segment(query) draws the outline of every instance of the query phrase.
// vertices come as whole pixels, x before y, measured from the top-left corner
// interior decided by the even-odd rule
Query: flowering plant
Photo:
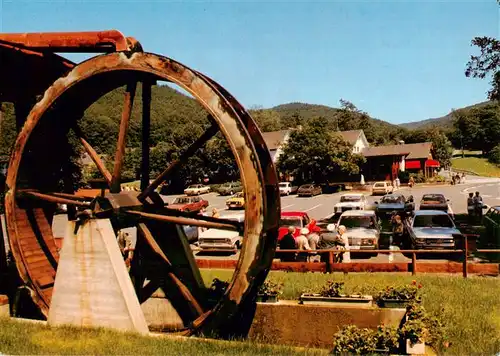
[[[282,291],[283,283],[274,282],[270,280],[266,280],[260,288],[258,294],[263,295],[272,296],[276,296],[282,294]]]
[[[344,282],[335,282],[331,280],[327,282],[325,286],[323,286],[319,293],[322,297],[337,297],[341,296],[343,291],[344,291]]]
[[[395,287],[387,287],[385,291],[381,292],[378,296],[378,299],[388,299],[406,301],[411,301],[420,302],[421,298],[418,294],[419,290],[422,288],[422,284],[418,283],[413,279],[412,284],[408,285],[404,285]]]

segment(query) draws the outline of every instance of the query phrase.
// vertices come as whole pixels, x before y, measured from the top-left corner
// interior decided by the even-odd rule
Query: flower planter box
[[[300,296],[300,304],[323,304],[340,305],[344,306],[349,305],[349,306],[370,307],[373,305],[373,296],[350,295],[352,296],[343,295],[336,297],[324,297],[319,294],[311,294],[307,293]]]
[[[257,297],[256,301],[258,302],[265,303],[277,303],[278,301],[278,295],[272,295],[262,294],[258,294]]]
[[[406,342],[406,353],[412,355],[425,355],[425,344],[424,342],[418,343],[411,345],[411,343],[409,339],[407,339]]]
[[[381,307],[386,308],[406,308],[409,302],[408,300],[387,299],[382,298],[383,299],[379,299],[378,303]]]

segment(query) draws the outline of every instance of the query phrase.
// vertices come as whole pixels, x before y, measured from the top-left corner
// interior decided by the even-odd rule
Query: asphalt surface
[[[466,177],[466,183],[457,185],[418,185],[412,188],[404,187],[397,191],[407,197],[412,194],[418,210],[420,200],[423,194],[434,193],[443,193],[449,200],[450,207],[455,214],[466,213],[467,209],[466,203],[468,193],[479,191],[485,204],[491,206],[500,205],[500,179],[494,178]],[[281,211],[298,211],[307,212],[310,217],[319,220],[333,214],[335,204],[339,202],[341,196],[348,192],[342,192],[331,194],[324,194],[313,197],[300,197],[293,195],[281,197]],[[221,196],[215,193],[209,193],[201,196],[209,202],[208,213],[214,208],[218,209],[222,216],[236,212],[236,210],[227,211],[225,203],[229,196]],[[394,262],[406,262],[410,260],[398,253],[393,253],[392,256],[388,254],[380,254],[376,257],[363,260],[370,262],[388,262],[390,258]],[[193,251],[196,258],[222,259],[237,259],[240,254],[200,252]],[[55,236],[63,237],[67,219],[65,215],[58,215],[54,221],[53,230]],[[365,192],[369,205],[381,199],[381,196],[372,196]],[[180,195],[162,196],[165,202],[170,203]],[[135,240],[135,228],[130,228],[131,235]]]
[[[450,208],[456,214],[467,213],[467,196],[469,192],[474,192],[479,191],[483,197],[484,203],[490,206],[496,205],[500,205],[500,179],[494,178],[484,178],[468,176],[464,184],[452,185],[418,185],[412,188],[407,187],[403,187],[396,191],[407,197],[412,194],[418,210],[422,195],[432,193],[439,193],[444,194],[449,201]],[[281,197],[281,207],[282,211],[298,211],[307,212],[310,217],[318,220],[330,216],[334,210],[334,205],[340,201],[340,197],[349,192],[340,192],[332,194],[324,194],[313,197],[299,197],[295,195],[285,196]],[[209,193],[201,196],[210,203],[208,210],[210,212],[212,208],[217,208],[222,216],[230,212],[226,209],[225,202],[229,197],[225,196],[220,196],[215,193]],[[411,260],[398,253],[389,254],[380,254],[376,257],[362,260],[368,262],[407,262]],[[200,252],[194,252],[197,258],[222,259],[237,259],[239,254]],[[382,196],[373,196],[366,192],[368,204],[373,204],[381,199]],[[165,196],[164,201],[171,202],[176,196]],[[433,259],[432,262],[445,262],[445,260],[437,260]],[[395,251],[399,248],[394,247]]]

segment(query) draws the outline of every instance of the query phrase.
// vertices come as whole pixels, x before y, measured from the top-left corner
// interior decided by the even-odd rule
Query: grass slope
[[[363,273],[354,273],[346,275],[342,273],[327,274],[313,273],[291,273],[272,271],[270,275],[270,279],[284,283],[283,299],[297,299],[303,290],[309,289],[318,290],[327,280],[344,281],[347,293],[358,292],[364,294],[376,295],[380,291],[391,285],[408,284],[414,279],[423,284],[422,294],[424,307],[429,311],[439,313],[446,325],[446,331],[452,346],[446,350],[446,354],[455,355],[471,355],[475,354],[490,355],[500,352],[500,305],[498,295],[500,295],[500,282],[497,278],[475,277],[467,279],[455,276],[420,275],[413,277],[407,274]],[[214,278],[229,280],[233,271],[221,270],[203,270],[203,277],[207,283]]]
[[[72,354],[97,355],[244,355],[252,356],[257,355],[326,355],[327,351],[317,350],[310,350],[287,347],[261,345],[250,342],[231,342],[215,340],[140,336],[136,334],[124,333],[102,329],[95,329],[68,327],[50,327],[38,324],[26,323],[0,318],[0,354],[21,355],[47,354],[68,355]]]
[[[500,167],[488,162],[486,158],[474,157],[467,157],[463,158],[452,158],[452,168],[466,171],[475,173],[478,175],[488,177],[500,177]]]

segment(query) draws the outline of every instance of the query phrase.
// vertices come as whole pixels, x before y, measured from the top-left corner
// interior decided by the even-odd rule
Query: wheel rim
[[[56,183],[47,177],[46,182],[35,184],[31,170],[26,168],[36,158],[41,158],[46,151],[35,152],[34,148],[40,148],[41,138],[36,136],[46,128],[54,129],[54,122],[63,123],[63,112],[67,120],[59,131],[53,133],[55,138],[61,137],[73,118],[77,118],[89,105],[106,92],[120,86],[129,85],[127,89],[130,94],[125,102],[133,100],[134,82],[156,79],[175,83],[187,91],[205,108],[228,143],[239,167],[246,201],[253,204],[246,204],[243,243],[235,272],[223,298],[212,308],[204,308],[203,315],[193,318],[185,330],[188,335],[197,332],[219,333],[224,334],[228,318],[237,314],[241,307],[253,299],[257,289],[268,273],[276,245],[279,213],[279,195],[275,170],[260,132],[248,114],[236,100],[220,86],[200,73],[196,72],[169,58],[147,53],[114,53],[95,57],[76,66],[67,76],[56,81],[46,92],[43,98],[32,110],[21,133],[18,137],[8,170],[6,199],[6,217],[11,246],[21,278],[35,291],[34,300],[46,316],[50,305],[51,287],[44,288],[47,279],[54,279],[57,268],[58,254],[50,240],[50,232],[46,242],[48,249],[42,249],[48,263],[43,274],[30,262],[22,242],[24,234],[32,233],[47,221],[52,205],[44,203],[42,211],[33,208],[36,204],[25,209],[21,208],[18,201],[22,186],[36,187],[38,192],[28,194],[46,202],[47,189]],[[116,190],[120,183],[120,162],[124,153],[118,143],[113,174],[107,177],[112,190]],[[29,217],[24,216],[22,211],[35,212],[28,232],[25,224]],[[81,93],[85,94],[80,107],[70,108],[70,106]],[[153,195],[147,186],[141,193],[145,199]],[[92,92],[96,83],[101,83],[103,87],[98,93]],[[100,169],[106,177],[105,170]]]

